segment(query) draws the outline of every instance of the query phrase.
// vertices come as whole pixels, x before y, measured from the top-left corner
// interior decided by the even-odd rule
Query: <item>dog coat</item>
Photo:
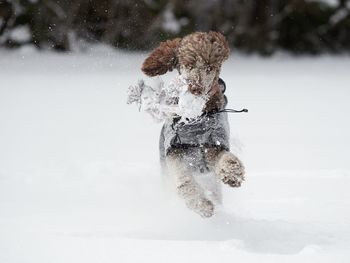
[[[202,164],[204,147],[218,147],[229,151],[229,137],[230,133],[227,112],[219,112],[226,107],[227,101],[226,96],[225,99],[226,102],[222,109],[217,109],[214,111],[206,113],[194,120],[185,123],[180,121],[180,117],[166,120],[162,128],[160,136],[160,145],[159,143],[160,157],[161,161],[164,161],[166,156],[170,153],[172,149],[185,149],[189,154],[193,156],[192,161],[191,159],[192,164],[198,168],[202,169],[204,164]]]

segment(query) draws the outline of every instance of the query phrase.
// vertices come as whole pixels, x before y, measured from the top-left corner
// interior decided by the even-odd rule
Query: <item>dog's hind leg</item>
[[[203,217],[211,217],[214,212],[214,206],[212,202],[206,198],[201,188],[198,184],[194,179],[191,173],[186,165],[183,161],[180,154],[172,154],[166,157],[166,161],[169,173],[174,176],[178,195],[184,199],[187,207],[194,211]]]

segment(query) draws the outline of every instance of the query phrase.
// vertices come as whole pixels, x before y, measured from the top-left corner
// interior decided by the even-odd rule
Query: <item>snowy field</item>
[[[139,68],[146,54],[130,54],[113,51],[102,47],[86,54],[67,54],[39,53],[28,50],[14,52],[0,51],[0,263],[95,262],[316,262],[350,262],[350,57],[292,58],[285,55],[267,59],[234,55],[224,64],[222,76],[228,86],[229,108],[249,108],[249,114],[230,114],[232,150],[244,161],[247,171],[247,180],[240,189],[224,188],[224,203],[213,218],[203,219],[186,208],[184,204],[164,189],[158,163],[158,137],[161,125],[154,123],[148,114],[138,112],[134,105],[126,105],[126,89],[143,77]],[[173,75],[163,79],[167,82]]]

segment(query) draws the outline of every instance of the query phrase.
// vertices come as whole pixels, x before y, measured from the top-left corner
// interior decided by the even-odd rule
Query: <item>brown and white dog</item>
[[[221,118],[225,123],[225,118],[214,117],[222,114],[217,112],[225,107],[225,97],[219,83],[219,76],[222,64],[228,57],[230,52],[228,44],[224,36],[217,32],[197,32],[186,36],[163,42],[147,57],[142,66],[142,71],[149,76],[155,76],[164,74],[176,68],[189,84],[188,89],[192,94],[200,96],[204,94],[209,97],[203,111],[203,119],[210,121],[200,127],[200,131],[205,130],[205,139],[201,138],[199,142],[194,139],[189,138],[175,142],[174,138],[169,140],[164,153],[164,138],[167,128],[165,123],[161,136],[161,154],[164,158],[165,165],[168,171],[175,179],[177,192],[185,201],[188,207],[203,217],[211,217],[214,213],[214,205],[215,201],[208,197],[207,192],[197,181],[195,177],[196,170],[199,163],[205,164],[206,170],[215,175],[216,179],[232,187],[239,187],[244,180],[244,167],[239,159],[229,151],[229,132],[222,135],[228,143],[220,143],[219,139],[213,140],[215,134],[210,134],[214,124],[220,126]],[[192,125],[184,127],[189,130],[188,136],[197,137],[197,131],[191,133]],[[177,126],[176,119],[167,126],[174,130]],[[221,196],[217,192],[216,201],[220,202]],[[175,130],[176,139],[179,139],[177,131]],[[225,128],[220,128],[219,134]]]

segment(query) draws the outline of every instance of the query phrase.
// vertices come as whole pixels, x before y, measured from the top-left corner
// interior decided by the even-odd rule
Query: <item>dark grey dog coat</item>
[[[220,110],[224,109],[227,103],[226,102],[223,108],[204,114],[196,119],[185,123],[180,121],[180,117],[167,120],[164,124],[160,136],[160,143],[159,147],[160,151],[160,157],[162,162],[164,161],[166,156],[174,149],[181,149],[185,150],[190,167],[191,166],[202,171],[204,169],[208,169],[204,161],[203,155],[205,148],[215,147],[229,150],[229,135],[230,133],[227,112],[220,112]]]

